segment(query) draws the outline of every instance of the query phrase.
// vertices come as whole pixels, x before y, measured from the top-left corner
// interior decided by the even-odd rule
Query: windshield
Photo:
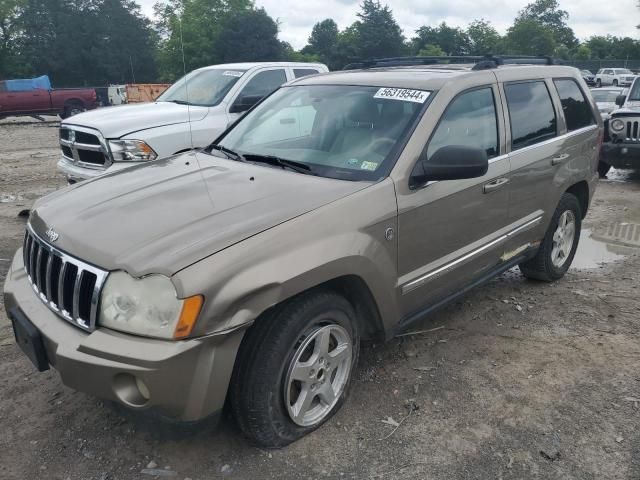
[[[302,163],[310,167],[312,172],[318,175],[349,180],[376,180],[386,175],[395,153],[409,133],[429,96],[428,91],[363,86],[304,85],[281,88],[252,111],[224,136],[219,145],[243,155],[267,155]]]
[[[619,74],[627,74],[631,75],[634,73],[628,69],[618,69],[617,72]]]
[[[594,100],[598,103],[615,103],[617,96],[621,94],[623,90],[592,90],[591,92]]]
[[[207,70],[196,70],[183,77],[166,90],[156,101],[161,102],[173,102],[185,104],[204,106],[213,106],[219,104],[232,87],[245,72],[244,70],[205,69]]]
[[[584,75],[593,75],[592,72],[591,72],[587,70],[581,70],[581,73]]]
[[[629,92],[628,99],[628,100],[633,101],[640,101],[640,79],[636,79],[633,84]]]

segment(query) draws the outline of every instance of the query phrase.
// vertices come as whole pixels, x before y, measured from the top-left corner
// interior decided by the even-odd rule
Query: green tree
[[[592,56],[591,50],[588,46],[584,45],[580,45],[576,50],[574,55],[574,59],[579,60],[587,60],[591,59],[591,54]]]
[[[402,55],[405,51],[404,36],[390,9],[387,5],[383,5],[377,0],[364,0],[361,6],[361,11],[357,14],[358,20],[352,25],[357,43],[355,46],[358,55],[362,58],[390,57]]]
[[[18,51],[16,49],[16,41],[20,32],[20,27],[17,21],[19,16],[20,9],[23,4],[23,0],[0,0],[0,78],[4,78],[8,74],[16,69]]]
[[[442,22],[438,27],[423,26],[416,30],[416,35],[411,42],[411,47],[413,52],[418,52],[424,48],[429,44],[438,46],[444,51],[446,55],[464,55],[468,54],[470,49],[469,40],[466,32],[457,27],[449,27],[446,22]]]
[[[224,63],[248,61],[276,61],[285,59],[283,46],[277,37],[278,33],[278,26],[262,7],[258,9],[250,9],[238,12],[226,19],[219,33],[215,43],[215,63]]]
[[[469,46],[469,53],[472,55],[481,55],[495,53],[500,40],[500,36],[495,28],[491,24],[490,22],[483,19],[475,20],[469,24],[466,30]]]
[[[557,0],[536,0],[526,6],[519,13],[514,24],[527,20],[532,20],[549,29],[556,44],[565,46],[569,48],[577,47],[578,41],[573,31],[567,24],[569,16],[568,12],[559,8],[559,4]]]
[[[333,54],[337,44],[339,31],[337,25],[333,19],[326,19],[317,23],[313,26],[311,34],[308,40],[307,50],[318,55],[323,59],[329,60]]]
[[[443,56],[446,54],[445,53],[439,46],[431,44],[426,44],[418,53],[419,56]]]
[[[553,55],[557,45],[551,29],[534,20],[526,19],[528,20],[517,20],[515,24],[508,30],[505,43],[507,53],[527,55]]]

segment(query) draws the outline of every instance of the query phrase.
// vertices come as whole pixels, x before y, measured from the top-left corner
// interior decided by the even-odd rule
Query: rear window
[[[571,79],[555,79],[554,83],[560,98],[567,126],[568,131],[573,131],[595,124],[593,114],[589,104],[585,98],[583,93],[575,81]]]
[[[555,137],[557,121],[552,101],[544,81],[504,84],[511,124],[512,150],[523,148]]]
[[[320,72],[316,69],[294,69],[294,78],[298,78],[310,75],[318,74]]]

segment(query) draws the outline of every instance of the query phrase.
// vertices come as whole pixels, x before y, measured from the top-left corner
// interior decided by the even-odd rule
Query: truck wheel
[[[63,114],[60,115],[64,119],[68,118],[75,115],[83,112],[86,110],[82,104],[78,102],[73,102],[65,106]]]
[[[319,427],[335,413],[346,399],[359,352],[359,336],[354,308],[344,297],[330,291],[312,291],[298,296],[278,307],[261,319],[247,333],[239,350],[230,387],[230,403],[239,427],[250,440],[263,447],[278,448],[287,445]]]
[[[602,86],[602,84],[601,79],[597,79],[596,82],[596,87],[601,88]]]
[[[599,161],[598,168],[598,173],[600,178],[606,178],[607,173],[608,173],[612,166],[602,161]]]
[[[615,79],[613,81],[613,86],[616,87],[618,86],[618,81],[619,80]]]
[[[581,229],[582,214],[580,205],[577,198],[572,194],[564,193],[555,211],[548,229],[535,257],[519,265],[520,270],[525,277],[548,282],[554,281],[562,278],[570,266],[575,255],[579,240]]]

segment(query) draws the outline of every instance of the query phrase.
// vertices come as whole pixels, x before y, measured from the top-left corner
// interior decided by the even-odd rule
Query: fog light
[[[113,379],[113,390],[118,399],[123,403],[131,407],[144,407],[148,402],[150,398],[150,393],[146,384],[140,378],[128,373],[118,373]]]

